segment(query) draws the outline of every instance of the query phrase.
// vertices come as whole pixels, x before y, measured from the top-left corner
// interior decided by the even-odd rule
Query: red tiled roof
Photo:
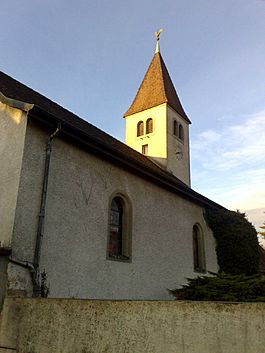
[[[135,98],[132,103],[130,107],[124,115],[125,117],[147,109],[157,106],[161,104],[166,103],[172,108],[181,116],[190,123],[189,119],[184,111],[173,84],[165,64],[161,55],[158,51],[154,56],[152,60],[141,84],[139,88]]]

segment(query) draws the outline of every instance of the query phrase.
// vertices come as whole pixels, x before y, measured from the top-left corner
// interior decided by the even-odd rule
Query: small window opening
[[[176,120],[174,120],[173,125],[173,134],[176,136],[178,136],[178,125]]]
[[[154,119],[151,118],[147,119],[146,124],[146,134],[152,133],[153,131],[153,120]]]
[[[144,125],[143,121],[139,121],[141,122],[138,122],[137,127],[137,136],[142,136],[144,133]]]
[[[142,145],[142,154],[144,155],[148,155],[148,144],[144,144],[146,145]]]
[[[179,125],[178,132],[178,136],[183,142],[184,140],[184,132],[183,127],[180,123]]]

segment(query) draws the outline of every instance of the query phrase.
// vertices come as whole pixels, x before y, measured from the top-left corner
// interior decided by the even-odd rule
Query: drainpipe
[[[61,129],[61,124],[59,123],[55,131],[49,136],[47,140],[46,155],[44,172],[42,189],[41,202],[40,208],[38,225],[37,232],[35,250],[33,264],[34,269],[32,274],[33,282],[33,296],[39,296],[40,292],[39,273],[40,256],[41,252],[42,240],[44,233],[44,223],[45,219],[46,203],[48,183],[50,163],[52,148],[52,142],[54,137],[58,136]]]
[[[22,260],[17,259],[11,256],[10,254],[9,259],[10,262],[25,268],[29,268],[33,273],[34,271],[34,265],[30,262]]]

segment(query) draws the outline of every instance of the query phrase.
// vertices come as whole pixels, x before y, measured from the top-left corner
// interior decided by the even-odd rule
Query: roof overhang
[[[130,157],[124,158],[124,154],[118,151],[102,141],[100,141],[90,136],[89,137],[80,129],[66,122],[47,112],[38,106],[35,105],[29,112],[29,117],[38,120],[52,129],[56,128],[59,123],[60,125],[60,136],[66,138],[75,143],[82,146],[90,152],[121,166],[125,167],[132,172],[166,189],[179,195],[180,196],[204,207],[218,208],[219,209],[223,207],[193,190],[174,176],[161,170],[161,174],[146,166],[143,169],[143,165]]]

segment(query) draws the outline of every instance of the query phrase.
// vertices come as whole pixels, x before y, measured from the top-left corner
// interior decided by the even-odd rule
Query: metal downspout
[[[61,129],[61,124],[58,124],[56,130],[48,137],[46,151],[46,155],[44,171],[42,190],[41,201],[38,224],[36,241],[33,264],[34,267],[33,272],[33,296],[39,296],[40,292],[39,273],[40,256],[41,252],[42,240],[44,233],[44,225],[46,206],[47,191],[48,185],[49,173],[50,163],[52,148],[52,142],[54,137],[58,136]]]

